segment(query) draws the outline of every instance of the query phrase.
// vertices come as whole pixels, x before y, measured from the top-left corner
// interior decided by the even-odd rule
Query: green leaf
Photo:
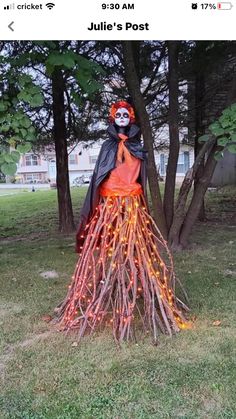
[[[12,104],[16,107],[18,105],[18,101],[17,98],[13,98],[12,100]]]
[[[10,163],[3,163],[1,166],[1,170],[4,175],[10,175],[8,176],[14,175],[17,169],[17,167],[16,163],[12,163],[14,162]]]
[[[198,138],[199,143],[200,142],[205,142],[209,140],[210,136],[206,134],[201,136]]]
[[[28,130],[28,132],[33,133],[31,134],[35,134],[35,130],[34,126],[30,126]]]
[[[23,119],[25,115],[23,114],[25,113],[20,112],[16,112],[14,116],[15,119],[20,121],[21,120]]]
[[[21,87],[24,87],[26,84],[31,83],[32,83],[32,79],[31,76],[30,76],[26,74],[23,74],[19,76],[19,83]]]
[[[217,136],[225,134],[224,133],[224,129],[220,126],[219,122],[215,122],[209,126],[209,128],[213,135]]]
[[[82,71],[78,71],[76,75],[76,78],[79,84],[84,91],[85,92],[89,94],[95,93],[103,88],[103,85],[95,80],[91,79],[91,76],[87,76],[89,75],[85,72],[81,70]]]
[[[43,99],[43,95],[41,94],[37,94],[33,96],[30,101],[30,105],[33,107],[35,107],[42,106],[44,101]]]
[[[26,141],[31,143],[31,142],[35,141],[36,137],[36,136],[35,134],[31,132],[27,132],[27,134],[25,138]]]
[[[29,128],[31,126],[31,122],[29,118],[27,117],[23,117],[25,118],[21,120],[21,125],[26,128]]]
[[[79,69],[82,70],[86,71],[86,70],[90,73],[96,68],[97,64],[94,62],[85,58],[80,55],[77,55],[75,58],[77,62],[79,65]]]
[[[53,65],[48,62],[46,62],[46,72],[48,76],[51,76],[54,70],[54,65]]]
[[[214,156],[215,160],[219,161],[223,156],[223,152],[222,151],[219,151],[215,152]]]
[[[231,134],[231,140],[234,142],[236,142],[236,133],[232,133],[234,134]]]
[[[4,155],[4,159],[6,163],[10,163],[14,161],[14,160],[11,155],[12,154],[7,153]]]
[[[236,152],[236,144],[230,144],[227,146],[227,150],[231,153],[235,154]]]
[[[20,158],[20,153],[17,151],[15,150],[11,152],[12,159],[13,159],[15,163],[19,162]]]
[[[79,107],[81,106],[83,102],[81,97],[74,91],[71,91],[71,95],[73,99],[75,104]]]
[[[15,147],[17,139],[17,137],[13,136],[9,138],[8,142],[10,146]]]
[[[10,126],[8,125],[2,125],[2,128],[1,126],[0,131],[4,132],[8,132],[10,128]]]
[[[95,80],[91,80],[88,84],[88,93],[93,93],[101,91],[104,87],[105,86],[101,83]]]
[[[31,97],[28,93],[27,91],[22,90],[22,91],[18,93],[17,97],[19,100],[23,100],[23,101],[28,103],[29,101],[30,103]]]
[[[6,110],[7,108],[6,104],[2,101],[0,101],[0,112],[2,112]]]
[[[73,68],[75,65],[75,61],[73,53],[70,51],[68,51],[64,53],[54,52],[50,54],[49,55],[46,61],[46,63],[47,71],[52,72],[55,66],[63,66],[67,68]]]
[[[82,71],[78,71],[76,74],[76,78],[79,84],[85,92],[87,92],[88,76]]]
[[[226,137],[221,137],[217,140],[217,144],[221,146],[225,146],[228,142],[230,140]]]
[[[25,144],[18,144],[17,147],[17,151],[18,151],[23,154],[24,154],[30,151],[32,146],[30,142],[26,142]]]
[[[20,122],[14,119],[13,119],[11,123],[12,130],[13,129],[15,130],[19,128],[19,126]]]
[[[230,108],[235,114],[236,110],[236,103],[235,103],[231,105]]]
[[[50,53],[46,61],[46,64],[48,64],[54,67],[55,66],[59,66],[63,64],[63,61],[62,54],[57,53],[53,52],[54,53]]]
[[[69,56],[65,54],[64,53],[63,65],[68,68],[73,68],[75,64],[75,61]]]
[[[28,91],[32,96],[35,95],[40,94],[41,92],[41,90],[39,86],[34,84],[33,84],[28,87]]]
[[[82,56],[76,54],[76,60],[79,65],[79,68],[84,70],[88,70],[90,73],[94,73],[104,75],[106,74],[103,68],[97,63],[91,60],[89,60]]]
[[[219,121],[221,124],[222,128],[224,128],[224,129],[230,126],[231,124],[231,122],[228,116],[226,116],[222,115],[219,119]]]
[[[23,128],[22,129],[21,127],[20,132],[23,138],[25,138],[27,134],[27,130]]]

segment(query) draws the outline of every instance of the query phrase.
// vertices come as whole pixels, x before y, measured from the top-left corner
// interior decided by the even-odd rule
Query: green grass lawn
[[[138,344],[125,342],[119,351],[116,347],[109,329],[84,338],[79,346],[73,346],[77,336],[70,334],[57,333],[56,328],[43,320],[43,315],[51,315],[55,306],[64,298],[76,261],[74,250],[74,236],[60,237],[57,233],[56,190],[0,197],[1,214],[0,219],[2,241],[0,245],[1,258],[0,269],[0,371],[1,377],[0,418],[41,419],[114,418],[119,419],[144,418],[177,419],[236,418],[236,399],[235,366],[236,344],[235,333],[236,311],[235,297],[236,287],[236,248],[235,229],[230,221],[233,200],[231,190],[208,194],[207,205],[208,222],[197,224],[193,232],[189,250],[174,255],[176,270],[189,296],[192,316],[196,316],[193,330],[183,330],[173,338],[161,335],[159,346],[152,346],[149,337],[143,337]],[[77,221],[78,211],[87,189],[72,189],[73,202]],[[41,277],[40,272],[55,270],[59,278],[47,279]],[[217,326],[213,324],[217,320],[221,323]]]
[[[18,188],[14,189],[13,188],[7,189],[1,189],[0,187],[0,198],[1,196],[10,195],[15,195],[21,193],[25,193],[29,192],[29,190],[23,189],[16,189]]]
[[[0,196],[0,206],[1,210],[0,219],[0,238],[17,238],[42,235],[47,236],[55,233],[58,227],[57,206],[57,190],[50,190],[44,191],[38,190],[35,192],[22,192],[16,195]],[[80,207],[86,191],[87,187],[82,188],[72,188],[72,199],[74,204],[75,220],[78,220],[79,207]]]

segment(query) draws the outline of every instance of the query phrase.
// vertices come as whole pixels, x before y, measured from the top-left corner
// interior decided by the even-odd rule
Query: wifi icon
[[[51,10],[55,5],[54,3],[47,3],[46,6],[47,7]]]

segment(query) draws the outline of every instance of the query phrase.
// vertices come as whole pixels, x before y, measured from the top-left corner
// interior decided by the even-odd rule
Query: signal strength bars
[[[15,8],[15,4],[13,2],[12,4],[5,6],[4,5],[4,10],[13,10]]]

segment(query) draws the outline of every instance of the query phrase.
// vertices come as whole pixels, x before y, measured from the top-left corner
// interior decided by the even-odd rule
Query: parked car
[[[92,174],[90,175],[82,175],[78,177],[76,177],[73,181],[73,186],[81,186],[87,184],[89,184],[92,176]]]
[[[92,175],[85,175],[84,178],[83,184],[84,182],[84,184],[89,183],[90,183],[90,182]]]

